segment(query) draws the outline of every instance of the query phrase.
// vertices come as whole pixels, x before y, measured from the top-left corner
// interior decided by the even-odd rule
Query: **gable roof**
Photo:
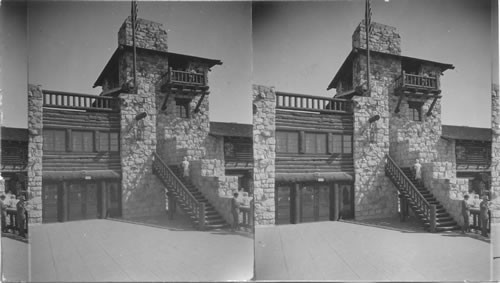
[[[253,125],[249,124],[230,123],[222,122],[210,122],[210,134],[218,136],[239,137],[246,137],[253,138]]]
[[[485,141],[492,141],[492,130],[489,128],[483,128],[463,126],[446,125],[442,125],[442,132],[441,136],[442,138],[458,140],[464,140]]]

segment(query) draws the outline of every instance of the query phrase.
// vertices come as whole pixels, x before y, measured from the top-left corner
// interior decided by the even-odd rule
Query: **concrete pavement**
[[[257,280],[362,280],[431,281],[472,280],[477,281],[490,279],[490,244],[487,240],[475,234],[465,235],[456,232],[431,234],[415,227],[397,227],[395,220],[361,223],[337,222],[325,222],[255,228],[255,257],[256,265],[255,274]],[[387,223],[382,227],[381,223]]]
[[[29,280],[38,282],[71,281],[166,281],[247,280],[253,277],[253,238],[251,234],[240,232],[233,233],[227,230],[197,231],[179,221],[168,227],[164,226],[167,217],[149,218],[149,224],[145,225],[113,220],[89,220],[39,225],[31,227],[30,232]],[[18,279],[5,277],[8,280]]]

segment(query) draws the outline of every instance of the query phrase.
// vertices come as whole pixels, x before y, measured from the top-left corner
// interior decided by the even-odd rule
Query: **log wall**
[[[353,116],[344,114],[321,114],[293,111],[285,111],[276,109],[276,131],[293,131],[311,133],[330,133],[348,135],[353,136]],[[353,158],[353,154],[316,154],[298,153],[296,154],[276,152],[276,173],[305,173],[326,172],[337,172],[354,173]]]
[[[93,112],[73,111],[44,108],[43,115],[43,129],[64,129],[94,131],[94,143],[99,142],[96,138],[98,132],[120,132],[120,113],[104,112]],[[121,171],[119,151],[113,152],[109,152],[105,151],[101,152],[95,150],[91,152],[50,151],[44,151],[43,158],[43,171],[64,171],[87,170],[108,170]],[[66,135],[66,144],[71,142]]]

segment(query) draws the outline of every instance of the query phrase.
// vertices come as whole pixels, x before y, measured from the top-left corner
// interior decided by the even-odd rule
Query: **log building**
[[[173,218],[177,210],[187,214],[200,229],[223,227],[232,221],[230,207],[232,194],[241,188],[251,194],[253,190],[252,173],[253,156],[250,125],[209,121],[209,91],[208,74],[212,67],[223,64],[220,60],[170,52],[167,46],[167,34],[160,23],[137,18],[135,50],[132,41],[132,24],[129,16],[118,31],[118,46],[93,85],[103,87],[100,96],[47,90],[39,86],[29,86],[27,151],[29,155],[27,168],[30,197],[30,222],[35,223],[113,217],[133,217],[165,214],[166,208]],[[189,177],[184,177],[178,166],[185,157],[189,162]]]
[[[491,129],[484,129],[441,125],[441,97],[446,93],[441,88],[440,79],[446,70],[454,69],[454,65],[401,55],[401,38],[396,28],[377,23],[371,23],[370,44],[370,85],[367,84],[367,51],[365,25],[362,21],[353,34],[351,51],[326,89],[337,89],[332,98],[279,92],[265,86],[254,86],[253,93],[254,123],[254,179],[256,220],[258,224],[283,224],[344,219],[358,219],[407,215],[411,208],[430,231],[457,229],[461,223],[460,202],[464,194],[475,192],[479,194],[488,193],[491,158]],[[422,166],[423,183],[416,182],[411,169],[418,159]]]

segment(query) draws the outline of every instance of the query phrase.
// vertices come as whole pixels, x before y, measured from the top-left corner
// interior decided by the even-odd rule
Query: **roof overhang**
[[[63,180],[91,180],[114,179],[121,179],[121,172],[112,170],[80,170],[78,171],[43,171],[42,176],[44,180],[62,181]]]
[[[406,62],[418,62],[422,63],[431,64],[437,66],[441,69],[441,73],[449,69],[453,69],[455,68],[452,64],[444,63],[412,57],[393,54],[375,51],[370,50],[370,53],[379,55],[388,56],[395,58],[401,58],[402,64]],[[353,48],[332,80],[326,89],[329,90],[335,88],[338,82],[344,73],[344,72],[352,62],[354,56],[360,53],[366,53],[366,49],[358,48]]]
[[[294,182],[315,181],[319,181],[321,180],[325,182],[336,181],[353,181],[353,175],[343,172],[330,172],[308,173],[283,173],[277,172],[275,178],[275,182]]]
[[[462,126],[442,125],[442,131],[441,138],[445,139],[454,140],[466,140],[475,141],[492,142],[492,130],[489,128],[485,128]]]
[[[137,52],[150,52],[158,54],[163,54],[168,57],[169,60],[176,61],[186,60],[187,61],[197,61],[201,62],[205,64],[210,68],[216,65],[222,65],[222,61],[216,59],[212,59],[183,54],[149,49],[138,47],[136,47]],[[114,52],[97,79],[92,87],[102,86],[104,78],[107,74],[114,70],[117,70],[118,60],[119,56],[126,51],[132,51],[134,47],[127,45],[120,45]]]

